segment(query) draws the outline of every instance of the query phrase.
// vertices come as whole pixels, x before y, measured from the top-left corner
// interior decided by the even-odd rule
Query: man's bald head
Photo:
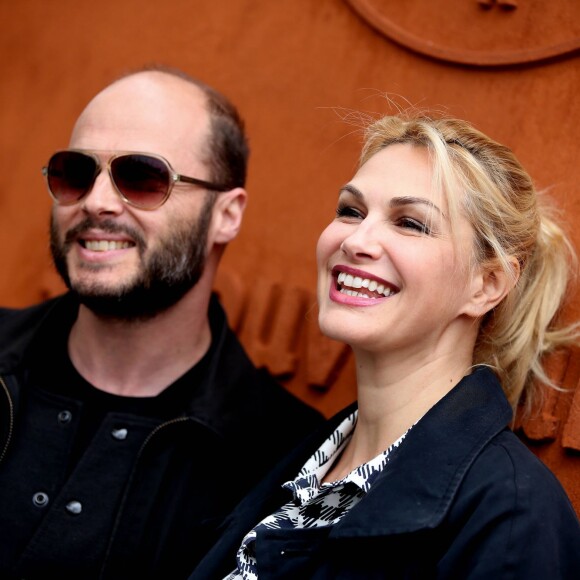
[[[91,110],[103,102],[110,102],[117,95],[116,105],[109,108],[107,113],[112,121],[115,114],[121,117],[134,116],[141,112],[149,125],[165,123],[165,131],[180,132],[180,139],[183,146],[197,148],[196,155],[202,155],[209,171],[208,180],[223,184],[229,188],[244,187],[246,182],[249,148],[243,121],[234,105],[223,95],[208,85],[179,70],[165,67],[148,67],[127,74],[112,82],[93,98],[80,116],[73,132],[73,141],[77,130],[86,119]],[[194,142],[200,132],[205,135],[203,143]],[[202,132],[198,130],[203,121],[202,116],[208,123]],[[187,128],[195,126],[195,134],[186,135]],[[164,154],[154,146],[150,146],[149,150]],[[132,128],[128,122],[125,133],[130,133]],[[94,149],[96,144],[89,144]]]

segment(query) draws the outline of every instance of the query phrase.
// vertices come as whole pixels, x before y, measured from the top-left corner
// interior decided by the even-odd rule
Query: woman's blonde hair
[[[474,257],[477,262],[498,264],[515,283],[514,258],[519,263],[519,277],[512,291],[482,320],[474,352],[474,364],[491,366],[498,375],[508,399],[515,409],[522,402],[528,412],[537,401],[539,382],[556,387],[545,372],[541,363],[545,355],[559,348],[577,342],[579,333],[577,325],[559,326],[558,319],[576,260],[574,249],[561,227],[557,224],[549,207],[536,190],[530,177],[509,148],[492,140],[465,121],[448,118],[432,118],[423,114],[412,117],[403,114],[374,120],[365,129],[365,138],[360,160],[361,165],[377,152],[392,144],[405,143],[426,148],[432,161],[434,185],[446,197],[452,225],[460,212],[467,216],[475,231]]]

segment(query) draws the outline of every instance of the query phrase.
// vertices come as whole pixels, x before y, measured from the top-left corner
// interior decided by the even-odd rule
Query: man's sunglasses
[[[151,210],[158,208],[168,199],[174,185],[178,182],[193,184],[212,191],[226,191],[231,188],[199,179],[178,174],[163,157],[148,153],[124,152],[112,155],[107,162],[107,168],[113,185],[124,202],[137,208]],[[78,202],[91,191],[97,177],[103,168],[100,159],[95,152],[76,150],[63,150],[53,154],[42,171],[46,179],[49,192],[57,203],[63,205],[71,205]]]

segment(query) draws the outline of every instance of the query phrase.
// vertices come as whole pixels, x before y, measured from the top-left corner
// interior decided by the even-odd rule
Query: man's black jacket
[[[0,578],[44,578],[53,574],[62,578],[184,578],[215,539],[229,510],[283,455],[323,420],[322,416],[279,386],[266,371],[255,369],[228,325],[224,312],[214,296],[209,309],[213,355],[199,385],[192,385],[190,402],[180,415],[153,428],[145,418],[108,415],[102,427],[111,436],[91,442],[92,464],[86,452],[69,478],[57,473],[60,459],[70,451],[74,437],[74,419],[82,409],[82,402],[39,394],[34,405],[35,418],[21,417],[27,382],[26,351],[41,326],[45,329],[74,319],[79,306],[69,294],[24,310],[0,310],[0,560]],[[144,442],[132,452],[117,450],[129,448],[132,433],[145,433]],[[108,494],[114,483],[123,491],[112,499]],[[97,540],[88,533],[96,528],[105,530]],[[41,453],[28,442],[33,439],[41,440]],[[62,416],[63,405],[73,413]],[[115,427],[121,420],[126,432]]]

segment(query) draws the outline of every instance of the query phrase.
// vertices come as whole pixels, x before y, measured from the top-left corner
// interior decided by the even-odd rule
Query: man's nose
[[[116,215],[122,213],[125,205],[120,195],[116,189],[109,172],[102,170],[96,178],[90,191],[84,197],[81,201],[82,210],[93,215],[112,214]]]

